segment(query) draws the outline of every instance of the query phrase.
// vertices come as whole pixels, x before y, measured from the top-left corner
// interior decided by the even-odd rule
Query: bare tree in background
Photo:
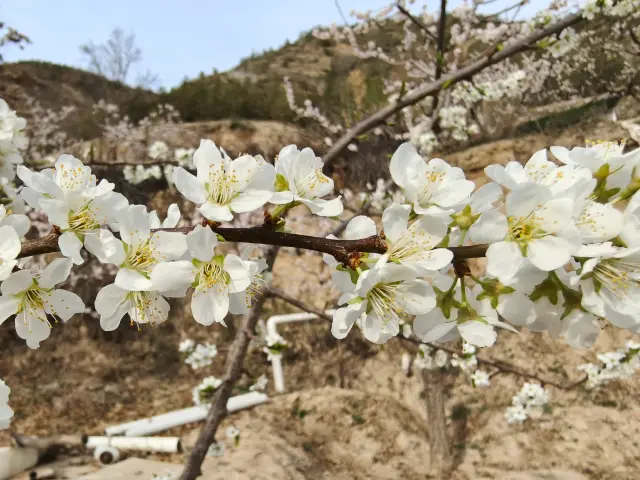
[[[142,51],[135,43],[135,33],[126,34],[121,28],[117,28],[112,31],[110,38],[103,44],[96,45],[91,42],[80,46],[81,52],[87,57],[90,70],[109,79],[125,83],[129,75],[131,66],[142,61]],[[136,83],[140,86],[150,88],[158,81],[157,75],[153,74],[148,70],[144,74],[138,75]]]

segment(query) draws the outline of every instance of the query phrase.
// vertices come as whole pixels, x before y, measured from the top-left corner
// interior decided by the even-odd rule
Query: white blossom
[[[202,140],[192,159],[197,169],[197,178],[182,167],[174,168],[173,180],[178,191],[189,200],[199,205],[199,212],[210,221],[227,222],[233,219],[233,212],[239,213],[252,211],[262,206],[272,198],[274,189],[275,173],[274,167],[266,162],[259,156],[243,155],[233,161],[210,140]]]
[[[328,217],[338,216],[342,213],[343,207],[340,196],[332,200],[323,199],[334,190],[334,181],[322,173],[323,164],[322,159],[316,157],[314,152],[309,147],[299,151],[295,145],[289,145],[281,150],[275,162],[276,182],[276,192],[270,200],[271,203],[282,205],[297,202],[306,205],[313,214]]]
[[[47,314],[65,321],[69,320],[74,314],[83,313],[85,309],[85,305],[77,295],[68,291],[53,288],[58,284],[67,280],[72,267],[71,259],[61,258],[53,261],[42,270],[21,270],[10,275],[1,285],[0,306],[0,323],[4,322],[10,315],[16,315],[15,324],[16,331],[19,337],[25,339],[28,346],[33,349],[37,349],[41,341],[49,337],[51,329]]]

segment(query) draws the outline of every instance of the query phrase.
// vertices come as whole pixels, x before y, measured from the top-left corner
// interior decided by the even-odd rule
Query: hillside
[[[92,115],[92,106],[101,99],[119,106],[123,112],[135,120],[142,118],[158,101],[158,96],[152,92],[137,88],[132,88],[119,82],[112,81],[94,73],[62,65],[45,62],[27,61],[12,63],[0,63],[0,98],[4,99],[23,116],[30,120],[28,98],[36,100],[44,108],[56,111],[68,106],[75,107],[75,111],[65,126],[65,130],[75,138],[86,139],[96,137],[98,130]]]

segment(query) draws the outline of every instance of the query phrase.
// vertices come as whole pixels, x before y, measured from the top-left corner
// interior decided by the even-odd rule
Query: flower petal
[[[79,265],[85,262],[83,258],[82,259],[81,251],[83,244],[74,232],[65,232],[58,238],[58,243],[61,253],[72,260],[74,264]]]
[[[249,189],[235,197],[230,201],[230,206],[233,211],[239,213],[250,212],[259,208],[266,204],[274,194],[270,191],[262,190]]]
[[[154,287],[153,282],[141,273],[135,270],[127,268],[121,268],[116,275],[114,282],[118,287],[131,291],[151,291]]]
[[[334,337],[338,339],[344,339],[347,335],[356,321],[363,313],[366,307],[366,301],[363,302],[351,304],[336,310],[333,316],[331,332]]]
[[[54,289],[45,296],[44,308],[45,312],[58,317],[64,321],[68,321],[73,315],[83,313],[85,309],[85,306],[81,298],[77,294],[60,289]]]
[[[34,277],[30,271],[26,270],[22,270],[12,274],[1,284],[0,288],[3,295],[16,295],[25,291],[33,285]]]
[[[71,271],[73,264],[72,260],[68,258],[59,258],[54,260],[42,271],[38,280],[38,283],[40,287],[47,289],[53,288],[54,286],[67,280]]]
[[[344,239],[349,240],[361,239],[376,235],[377,232],[375,222],[370,218],[362,214],[351,219],[344,230],[343,237]]]
[[[568,242],[562,238],[549,235],[542,238],[533,240],[528,243],[527,257],[534,266],[544,271],[551,271],[559,268],[568,263],[573,252]]]
[[[215,255],[214,250],[218,242],[217,236],[211,229],[209,226],[197,225],[191,233],[187,234],[186,240],[190,254],[198,260],[205,262],[210,261]]]
[[[519,247],[515,242],[504,241],[502,242],[492,243],[488,248],[486,254],[487,260],[486,273],[491,276],[498,278],[504,284],[515,275],[521,267],[523,263],[523,258],[522,253]]]
[[[173,172],[173,181],[178,191],[186,198],[196,204],[202,204],[206,201],[208,196],[204,183],[197,178],[182,167],[176,167]]]
[[[191,304],[192,314],[195,320],[202,325],[208,326],[216,322],[220,323],[226,326],[224,320],[229,310],[229,298],[227,292],[218,292],[214,289],[209,289],[203,291],[197,290],[193,293]]]
[[[411,212],[411,206],[394,203],[385,209],[382,216],[382,222],[384,234],[390,242],[394,243],[407,231],[408,227],[409,216]]]
[[[16,314],[20,305],[21,301],[17,298],[11,295],[0,295],[0,325],[8,318],[13,315]]]
[[[224,222],[228,222],[234,219],[230,209],[228,205],[219,205],[208,202],[202,204],[199,208],[199,212],[206,218],[211,221]]]
[[[150,280],[153,285],[153,290],[163,292],[185,289],[193,283],[196,273],[196,269],[191,261],[183,261],[161,262],[154,266],[150,274]]]

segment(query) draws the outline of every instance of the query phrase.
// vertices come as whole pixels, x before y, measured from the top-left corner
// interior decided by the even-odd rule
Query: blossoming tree
[[[181,478],[194,479],[218,429],[266,296],[264,273],[272,267],[280,246],[322,252],[340,296],[330,332],[339,340],[359,329],[367,340],[379,345],[393,340],[408,323],[422,343],[462,339],[470,346],[489,347],[495,343],[498,329],[516,332],[519,325],[560,338],[576,349],[592,346],[605,322],[636,333],[640,332],[640,247],[638,232],[640,228],[640,150],[625,152],[623,143],[603,143],[570,149],[555,147],[535,153],[524,166],[516,162],[484,170],[492,182],[478,189],[459,169],[438,158],[427,160],[408,142],[399,146],[389,163],[392,180],[402,193],[382,213],[382,230],[366,215],[356,216],[345,225],[343,238],[310,236],[287,230],[286,213],[301,204],[318,217],[338,217],[343,211],[342,197],[335,196],[333,181],[323,173],[324,162],[310,149],[284,146],[273,165],[257,155],[231,156],[210,141],[204,139],[189,161],[171,171],[171,181],[179,192],[197,207],[202,219],[196,224],[184,224],[179,210],[172,206],[165,220],[114,191],[115,184],[97,179],[90,167],[71,155],[62,154],[51,168],[35,171],[22,165],[26,122],[0,100],[0,165],[2,192],[0,225],[0,323],[15,316],[16,333],[34,350],[51,335],[51,319],[66,319],[86,309],[78,295],[56,287],[68,278],[73,268],[91,257],[115,271],[114,281],[99,291],[93,304],[103,330],[115,330],[126,316],[139,328],[169,320],[169,298],[182,298],[192,289],[193,319],[204,325],[223,324],[228,313],[247,314],[235,340],[223,380],[209,380],[205,388],[214,389],[210,412]],[[373,120],[354,127],[328,155],[328,159],[360,133],[398,111],[503,59],[595,12],[618,7],[622,2],[600,2],[513,43],[508,43],[464,70],[451,72],[397,100]],[[261,260],[222,252],[217,248],[221,241],[272,246]],[[35,239],[30,236],[26,207],[47,216],[51,231]],[[222,227],[240,213],[264,210],[264,223],[248,227]],[[528,386],[514,407],[537,408],[545,395]],[[9,386],[0,383],[0,425],[7,425],[13,412],[7,405]],[[48,264],[34,267],[28,259],[57,251],[62,255]],[[468,262],[483,256],[488,260],[483,274],[472,274]],[[477,372],[473,383],[482,384],[488,379]],[[153,154],[161,157],[167,153],[158,145]]]

